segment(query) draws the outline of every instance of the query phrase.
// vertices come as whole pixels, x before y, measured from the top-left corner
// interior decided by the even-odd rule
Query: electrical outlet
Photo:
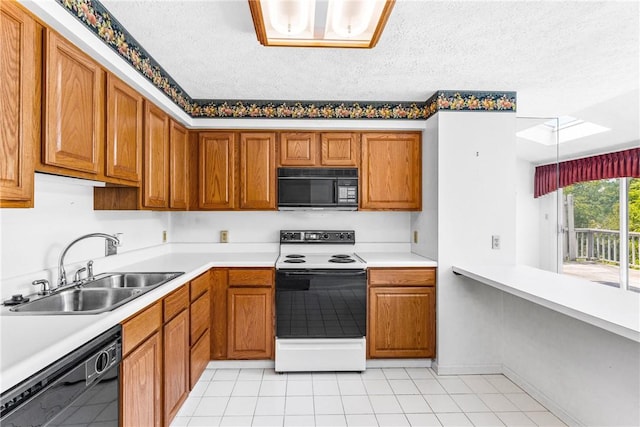
[[[228,243],[228,232],[227,230],[223,230],[221,231],[220,232],[220,242],[223,243]]]
[[[492,249],[497,250],[501,249],[500,248],[500,236],[498,235],[492,235]]]
[[[165,230],[163,230],[162,235],[162,243],[166,243],[167,241],[167,231]]]
[[[417,230],[413,232],[413,243],[417,244],[418,242],[418,232]]]

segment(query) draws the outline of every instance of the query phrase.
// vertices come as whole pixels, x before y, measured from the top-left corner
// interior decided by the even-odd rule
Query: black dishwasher
[[[119,426],[119,367],[122,356],[121,335],[121,327],[118,325],[68,354],[24,381],[3,393],[0,397],[0,424],[4,427],[25,426]]]

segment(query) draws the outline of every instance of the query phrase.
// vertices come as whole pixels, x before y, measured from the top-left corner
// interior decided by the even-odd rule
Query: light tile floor
[[[479,375],[439,376],[430,368],[385,368],[381,369],[368,369],[363,373],[298,373],[278,374],[272,369],[207,369],[191,393],[173,422],[171,427],[194,426],[474,426],[565,426],[560,420],[503,375]]]

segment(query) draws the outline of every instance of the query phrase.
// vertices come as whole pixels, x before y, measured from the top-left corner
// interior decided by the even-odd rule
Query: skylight
[[[563,143],[608,131],[612,129],[569,116],[562,116],[557,119],[553,119],[541,124],[523,130],[515,134],[519,137],[538,143],[551,146],[556,144],[556,138],[558,143]]]

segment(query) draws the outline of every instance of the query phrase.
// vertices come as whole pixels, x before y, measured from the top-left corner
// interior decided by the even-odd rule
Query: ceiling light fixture
[[[396,0],[248,0],[258,40],[262,45],[269,46],[357,48],[373,48],[378,41]]]

